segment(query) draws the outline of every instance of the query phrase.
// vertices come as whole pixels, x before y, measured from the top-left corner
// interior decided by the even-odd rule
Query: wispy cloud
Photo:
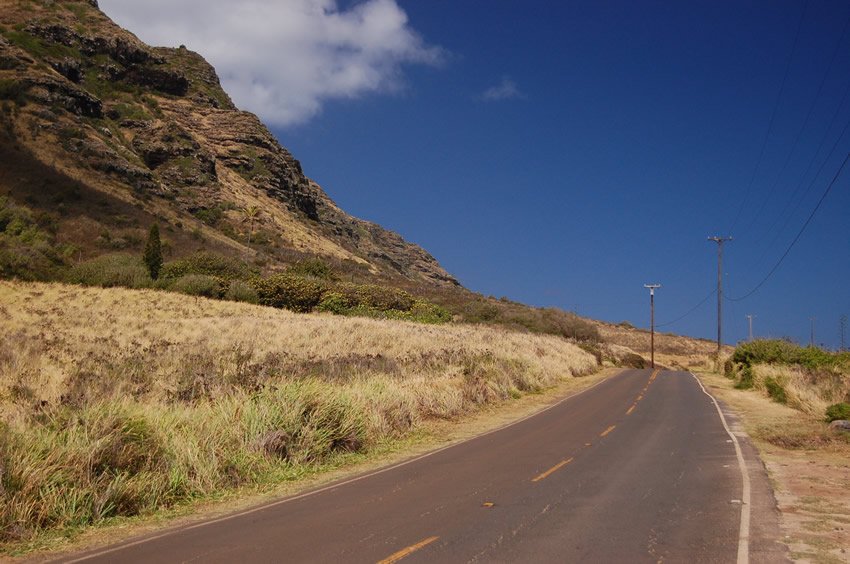
[[[407,64],[437,65],[446,57],[442,49],[428,44],[409,24],[407,15],[394,0],[365,0],[345,9],[340,8],[336,0],[192,0],[100,0],[100,6],[109,16],[150,44],[168,46],[183,44],[205,56],[216,68],[226,89],[238,106],[256,113],[271,123],[282,126],[303,123],[320,112],[324,102],[332,99],[353,98],[367,94],[396,91],[403,85],[403,66]]]
[[[482,93],[481,98],[488,101],[497,101],[520,98],[524,97],[523,93],[518,88],[515,82],[510,77],[504,76],[499,84],[489,87]]]

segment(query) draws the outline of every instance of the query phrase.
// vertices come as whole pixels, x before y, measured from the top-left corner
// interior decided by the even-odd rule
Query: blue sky
[[[774,265],[806,220],[850,149],[850,131],[838,136],[850,119],[850,4],[844,1],[533,2],[372,0],[392,24],[381,49],[370,51],[358,80],[347,92],[333,82],[324,90],[306,92],[300,119],[275,111],[282,101],[253,109],[272,123],[272,130],[330,196],[352,214],[382,224],[426,248],[469,289],[543,306],[556,306],[599,319],[649,326],[647,282],[662,283],[656,302],[658,323],[675,320],[705,298],[716,284],[716,245],[705,240],[711,234],[733,235],[725,253],[725,290],[733,299],[749,292]],[[850,172],[838,179],[817,214],[775,274],[749,299],[724,302],[724,333],[729,343],[746,337],[746,314],[754,314],[756,335],[788,336],[807,343],[813,315],[817,341],[837,347],[839,316],[850,313]],[[664,330],[710,338],[716,334],[714,297]],[[161,38],[144,14],[124,15],[120,0],[102,0],[105,11],[147,40]],[[321,14],[353,14],[363,3],[301,0],[322,3]],[[202,36],[187,45],[207,55]],[[283,92],[301,92],[302,83],[280,85]],[[256,72],[275,75],[274,61]],[[210,55],[228,85],[230,74]],[[348,23],[368,21],[362,13]],[[280,76],[301,76],[288,68]]]

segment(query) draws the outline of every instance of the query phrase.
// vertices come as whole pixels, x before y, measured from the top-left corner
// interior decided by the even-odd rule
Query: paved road
[[[186,527],[102,551],[79,555],[90,562],[396,562],[683,562],[780,561],[786,557],[772,539],[777,536],[776,516],[762,467],[745,441],[741,441],[753,501],[745,506],[744,477],[733,441],[714,403],[693,376],[684,372],[628,370],[519,423],[377,473],[325,487],[321,490],[198,526]],[[752,525],[741,540],[742,514]]]

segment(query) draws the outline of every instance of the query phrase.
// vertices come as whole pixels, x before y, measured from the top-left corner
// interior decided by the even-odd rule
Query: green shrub
[[[67,275],[67,282],[90,286],[140,288],[148,288],[153,286],[153,282],[143,262],[137,257],[125,254],[114,254],[100,256],[72,267]]]
[[[11,101],[18,106],[22,106],[26,105],[26,93],[28,89],[24,83],[18,80],[10,79],[2,79],[0,82],[0,100],[7,100]]]
[[[393,310],[406,312],[411,310],[416,302],[415,298],[407,292],[397,288],[367,284],[361,285],[343,285],[337,290],[357,306],[361,306],[381,311]]]
[[[640,355],[636,353],[628,352],[620,361],[621,366],[639,369],[645,369],[647,364],[645,359]]]
[[[55,219],[49,214],[35,214],[27,207],[14,204],[7,197],[0,197],[0,278],[16,278],[24,280],[50,280],[56,277],[59,269],[64,263],[64,258],[56,245],[52,234],[55,230]]]
[[[335,291],[331,291],[324,294],[323,298],[317,307],[318,311],[343,315],[347,314],[351,308],[356,305],[354,301],[344,294]]]
[[[452,314],[447,309],[435,304],[417,299],[410,311],[411,320],[423,323],[439,324],[451,322],[452,318]]]
[[[319,305],[328,287],[323,281],[295,276],[288,274],[277,274],[267,278],[255,279],[250,283],[257,293],[260,304],[279,308],[283,308],[298,312],[309,312]]]
[[[770,398],[779,403],[786,404],[787,402],[787,396],[784,387],[778,381],[771,377],[767,377],[765,380],[765,387]]]
[[[229,284],[228,288],[224,296],[226,300],[249,303],[253,304],[257,304],[259,300],[257,293],[249,283],[241,280],[232,280]]]
[[[175,280],[169,284],[168,289],[172,291],[194,296],[198,296],[212,298],[218,298],[222,296],[222,284],[220,279],[211,276],[198,274],[189,274]]]
[[[243,261],[206,251],[201,251],[191,255],[166,263],[162,268],[160,275],[163,279],[176,278],[191,274],[213,276],[227,280],[239,279],[246,280],[256,274],[255,270]]]
[[[848,364],[848,357],[840,353],[832,353],[817,347],[802,347],[788,340],[776,339],[761,339],[738,345],[733,353],[732,360],[737,363],[750,365],[762,363],[767,364],[796,364],[812,370],[824,369],[832,369]]]
[[[752,389],[754,385],[754,373],[752,368],[749,364],[745,364],[742,368],[740,373],[740,377],[739,381],[735,384],[735,388],[742,390]]]
[[[310,276],[324,280],[332,281],[337,278],[332,268],[324,261],[318,258],[312,258],[310,259],[303,259],[294,263],[287,268],[287,273],[299,276]]]
[[[156,280],[158,277],[163,264],[161,244],[158,225],[155,222],[150,229],[143,255],[143,260],[152,279]]]
[[[850,403],[844,402],[831,405],[826,409],[826,421],[831,422],[837,420],[850,420]]]

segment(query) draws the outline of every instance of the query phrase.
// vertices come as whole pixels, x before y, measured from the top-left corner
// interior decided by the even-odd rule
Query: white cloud
[[[367,93],[395,91],[402,86],[402,66],[407,63],[434,65],[440,63],[445,53],[438,47],[430,46],[410,27],[406,13],[392,0],[366,0],[344,10],[339,8],[336,0],[246,0],[237,2],[222,0],[99,0],[100,7],[118,23],[152,45],[176,47],[181,44],[200,53],[215,66],[225,88],[238,106],[256,113],[266,120],[283,126],[301,123],[317,114],[326,100],[357,97]]]
[[[488,101],[497,101],[518,98],[522,98],[523,94],[518,88],[515,82],[510,77],[504,76],[500,83],[487,89],[482,93],[481,98]]]

